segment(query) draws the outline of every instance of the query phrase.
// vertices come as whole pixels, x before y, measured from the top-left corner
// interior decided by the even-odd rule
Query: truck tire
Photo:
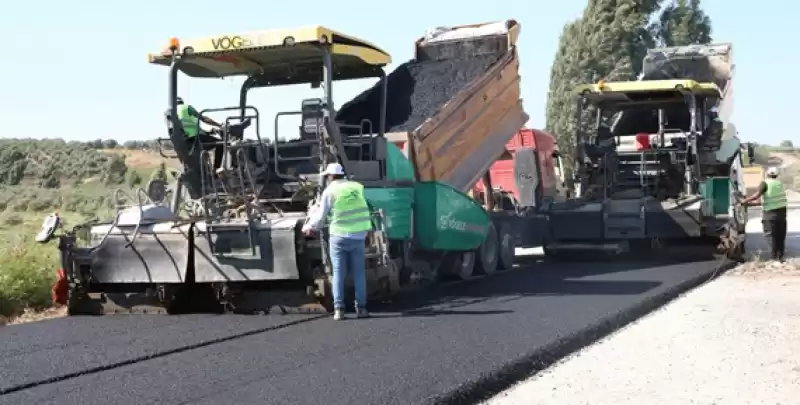
[[[497,267],[501,270],[507,270],[512,268],[515,260],[515,247],[514,236],[511,230],[511,226],[506,222],[502,222],[499,227],[498,232],[498,262]]]
[[[473,277],[476,265],[476,257],[475,253],[471,252],[465,252],[460,255],[460,258],[457,262],[459,267],[455,270],[457,271],[456,276],[460,279],[465,280],[469,279]]]
[[[500,244],[498,238],[498,233],[494,223],[490,220],[486,239],[477,250],[475,264],[479,273],[488,275],[493,274],[497,271],[498,267],[499,252]]]
[[[438,281],[447,282],[463,280],[467,280],[473,277],[475,265],[475,252],[451,252],[446,255],[439,268],[437,276]]]

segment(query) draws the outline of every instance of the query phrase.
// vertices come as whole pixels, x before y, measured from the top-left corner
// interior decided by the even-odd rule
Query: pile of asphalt
[[[503,54],[491,54],[465,58],[419,62],[412,60],[401,65],[388,75],[387,88],[387,103],[386,132],[413,131],[429,118],[433,117],[444,105],[474,80],[480,78]],[[352,125],[359,125],[362,119],[369,119],[376,128],[380,121],[380,102],[382,94],[382,86],[378,83],[341,107],[337,112],[336,120],[341,123]]]

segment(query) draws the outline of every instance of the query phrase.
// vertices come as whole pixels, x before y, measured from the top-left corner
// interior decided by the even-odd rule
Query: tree
[[[560,149],[571,152],[575,146],[576,131],[579,127],[588,128],[592,111],[588,110],[576,121],[576,102],[573,88],[580,84],[591,83],[600,79],[611,80],[633,80],[640,72],[647,49],[655,45],[652,27],[649,25],[650,17],[658,8],[659,0],[590,0],[586,7],[582,18],[566,25],[562,31],[557,53],[552,66],[547,106],[547,129],[557,137]],[[569,157],[564,160],[566,178],[571,184],[574,162]]]
[[[588,60],[579,58],[584,45],[581,41],[581,20],[576,20],[565,25],[560,36],[558,49],[551,70],[550,84],[546,109],[546,127],[548,131],[556,136],[561,150],[566,152],[574,150],[575,144],[576,123],[574,121],[576,105],[572,89],[581,82],[591,80]],[[567,157],[564,161],[566,179],[570,179],[573,172],[573,161]]]
[[[102,142],[102,147],[105,149],[113,149],[118,148],[119,144],[116,140],[112,139],[108,139],[103,141]]]
[[[592,65],[594,80],[602,78],[608,80],[633,80],[640,71],[647,49],[653,46],[654,41],[648,28],[651,15],[657,11],[659,4],[659,0],[590,0],[581,22],[582,30],[582,35],[585,39],[586,47],[585,51]]]
[[[785,140],[780,143],[780,147],[785,148],[794,148],[793,143],[791,140]]]
[[[109,185],[116,184],[122,184],[125,180],[128,169],[125,160],[125,156],[120,154],[113,154],[109,161],[104,178],[104,182]]]
[[[158,150],[160,147],[158,140],[150,140],[146,141],[142,141],[142,148],[150,150]],[[167,144],[171,143],[172,142],[168,142]]]
[[[3,184],[11,186],[20,184],[20,183],[24,177],[28,162],[25,160],[19,160],[4,164],[0,164],[0,184]]]
[[[168,181],[168,171],[165,162],[161,162],[159,165],[158,169],[154,172],[151,179],[153,180],[157,179],[165,181],[165,182]]]
[[[130,170],[128,173],[128,177],[127,182],[128,186],[132,188],[139,186],[142,182],[143,180],[140,174],[135,170]]]
[[[692,44],[707,44],[711,42],[712,24],[710,17],[703,11],[700,4],[700,0],[672,0],[663,10],[658,19],[659,22],[657,32],[659,43],[663,46],[682,46]]]
[[[59,171],[54,164],[50,163],[44,170],[41,175],[40,187],[50,189],[55,189],[60,187],[60,175]]]
[[[60,181],[58,177],[54,174],[52,174],[42,179],[40,183],[40,187],[50,189],[55,189],[60,188]]]
[[[123,146],[127,149],[133,150],[142,148],[143,142],[141,141],[126,141]]]

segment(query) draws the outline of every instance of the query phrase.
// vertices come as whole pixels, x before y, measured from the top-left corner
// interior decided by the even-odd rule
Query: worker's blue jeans
[[[348,272],[351,272],[355,290],[355,303],[357,308],[365,308],[367,299],[365,265],[365,239],[347,238],[331,235],[329,244],[330,248],[330,256],[332,264],[332,283],[334,307],[337,309],[344,309],[345,289],[345,283]]]

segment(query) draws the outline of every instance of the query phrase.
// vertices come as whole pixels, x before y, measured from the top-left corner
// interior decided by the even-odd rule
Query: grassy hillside
[[[109,217],[113,211],[112,193],[117,189],[129,190],[145,185],[153,176],[163,176],[177,162],[164,160],[156,150],[154,142],[130,142],[122,146],[112,140],[84,142],[66,142],[62,140],[0,139],[0,316],[18,314],[25,308],[39,309],[50,305],[50,288],[58,269],[57,248],[52,244],[44,246],[32,242],[44,216],[56,210],[70,226],[90,219]]]

